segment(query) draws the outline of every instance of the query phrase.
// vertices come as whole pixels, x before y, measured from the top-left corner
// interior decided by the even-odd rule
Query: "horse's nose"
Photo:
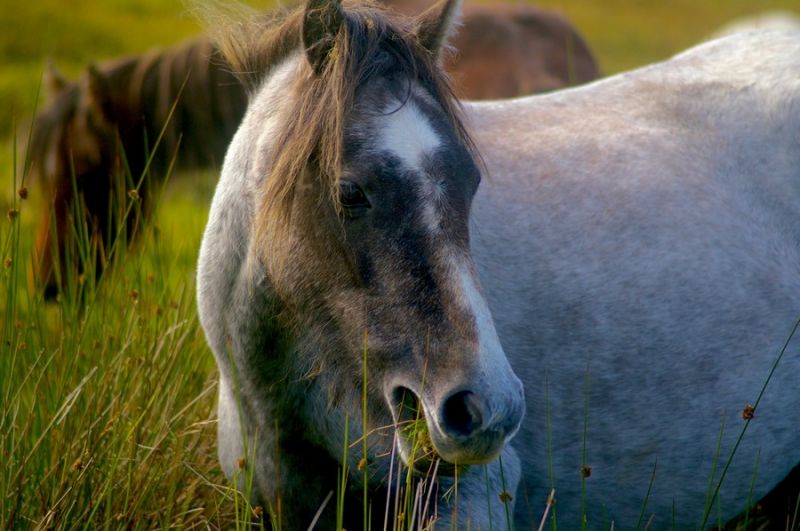
[[[453,393],[443,401],[440,411],[440,426],[445,435],[456,438],[467,438],[482,430],[487,416],[487,408],[478,395],[468,390],[462,390]]]
[[[520,385],[518,390],[515,385],[496,389],[477,387],[460,387],[444,394],[438,406],[429,410],[436,417],[434,422],[429,423],[433,445],[445,461],[464,464],[476,464],[489,462],[497,456],[507,441],[517,430],[524,414],[524,400]]]
[[[401,428],[398,432],[401,453],[404,459],[414,459],[415,442],[410,439],[416,431],[403,428],[417,428],[417,421],[424,419],[433,449],[444,462],[454,464],[484,464],[494,460],[519,427],[525,408],[521,383],[515,379],[499,389],[485,388],[481,385],[468,387],[458,386],[443,393],[441,399],[436,400],[435,395],[425,393],[420,394],[405,386],[394,386],[387,394],[395,421]]]

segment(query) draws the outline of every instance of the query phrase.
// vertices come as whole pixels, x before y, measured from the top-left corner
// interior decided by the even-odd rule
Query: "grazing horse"
[[[47,191],[52,210],[46,208],[39,226],[37,243],[38,277],[44,286],[46,295],[55,295],[58,289],[57,274],[63,279],[68,267],[78,268],[76,251],[68,243],[72,217],[76,215],[73,176],[89,231],[99,238],[103,248],[108,249],[117,231],[112,196],[127,200],[125,193],[136,187],[146,214],[152,187],[162,180],[170,165],[182,168],[202,168],[220,164],[246,106],[246,94],[236,78],[214,58],[216,51],[209,40],[197,40],[175,48],[121,59],[88,68],[79,81],[67,82],[52,70],[48,70],[51,101],[34,120],[29,154],[34,175]],[[130,234],[137,221],[135,214],[126,220]],[[156,175],[157,179],[143,178],[145,172]],[[60,273],[53,270],[59,264]]]
[[[366,437],[367,456],[360,445],[350,450],[350,463],[363,463],[349,478],[355,492],[366,486],[375,505],[387,501],[387,477],[401,478],[388,457],[397,443],[400,458],[416,470],[438,467],[437,504],[443,519],[455,513],[459,498],[467,501],[455,517],[460,527],[469,520],[483,529],[506,514],[499,493],[514,487],[520,467],[506,443],[518,428],[524,412],[523,389],[504,356],[469,251],[468,223],[471,200],[481,178],[473,147],[461,122],[455,98],[435,62],[458,4],[452,1],[427,14],[413,33],[408,19],[394,23],[377,7],[361,1],[344,10],[338,3],[321,0],[274,20],[264,17],[248,28],[236,23],[222,48],[251,91],[250,106],[228,151],[202,243],[198,267],[198,306],[202,324],[220,369],[219,450],[222,467],[232,475],[240,458],[253,455],[256,499],[265,506],[283,509],[279,517],[289,529],[306,528],[335,485],[344,443]],[[416,460],[414,437],[408,432],[419,414],[427,438],[436,450]],[[463,481],[453,502],[446,494],[457,473]],[[355,493],[347,497],[348,514],[361,514]],[[323,512],[321,528],[333,528],[333,507]],[[471,498],[492,491],[480,506],[470,506]],[[498,458],[502,453],[507,472],[503,475]]]
[[[800,312],[800,34],[748,34],[708,43],[667,61],[580,88],[514,100],[464,104],[464,120],[435,62],[459,3],[447,0],[411,28],[368,5],[314,0],[282,19],[234,25],[224,49],[252,92],[248,110],[227,154],[198,259],[199,316],[219,367],[219,454],[223,469],[232,477],[243,462],[253,467],[253,497],[291,529],[307,527],[318,509],[322,528],[332,527],[335,510],[324,502],[337,488],[337,467],[349,462],[344,515],[361,515],[362,491],[369,495],[373,523],[422,515],[393,507],[400,462],[417,473],[408,480],[433,489],[415,499],[414,511],[433,498],[441,528],[505,528],[505,510],[515,503],[515,525],[529,529],[538,522],[552,487],[556,492],[555,514],[561,527],[693,527],[731,517],[779,483],[800,461],[799,349],[793,344],[776,357]],[[413,431],[425,435],[425,459],[417,462]],[[528,410],[524,420],[519,376]],[[345,527],[361,528],[360,516]]]

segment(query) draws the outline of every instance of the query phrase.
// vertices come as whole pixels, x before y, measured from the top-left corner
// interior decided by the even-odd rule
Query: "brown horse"
[[[196,40],[177,47],[90,66],[78,81],[66,82],[51,70],[48,82],[52,94],[50,102],[34,121],[30,151],[33,173],[50,195],[52,209],[46,209],[39,228],[37,242],[38,276],[48,296],[55,295],[59,284],[63,285],[68,263],[82,271],[86,264],[77,265],[77,246],[66,244],[77,214],[86,222],[90,237],[103,249],[108,247],[119,230],[116,221],[120,217],[112,214],[112,197],[142,202],[127,219],[129,236],[136,223],[138,213],[147,211],[154,176],[159,181],[172,163],[177,168],[206,168],[221,164],[225,151],[246,107],[246,96],[239,82],[215,57],[215,49],[208,40]],[[73,176],[82,207],[77,210],[73,187]],[[126,197],[126,191],[134,190],[133,199]]]
[[[445,58],[444,68],[450,73],[457,96],[468,99],[497,99],[545,92],[594,80],[599,76],[599,69],[591,51],[583,38],[566,18],[554,11],[529,6],[494,3],[490,5],[468,4],[464,6],[463,25],[454,36],[450,44],[455,51]],[[423,10],[431,2],[416,0],[384,0],[385,4],[407,15],[413,15]]]
[[[49,297],[55,294],[67,273],[66,264],[83,271],[75,245],[66,245],[77,212],[81,212],[99,250],[107,249],[119,231],[109,210],[112,196],[128,202],[125,192],[135,188],[143,210],[136,209],[127,220],[129,237],[141,211],[147,213],[152,176],[160,181],[174,157],[175,169],[218,166],[247,105],[244,91],[209,41],[200,39],[179,46],[89,67],[80,79],[71,83],[52,75],[50,85],[54,95],[34,123],[31,151],[34,172],[47,188],[53,208],[42,217],[37,244],[39,269],[37,275]],[[453,44],[456,52],[448,56],[446,66],[454,80],[456,95],[472,99],[512,97],[534,92],[547,91],[595,79],[598,70],[590,51],[576,30],[558,14],[530,7],[476,6],[465,9],[463,25]],[[416,15],[424,5],[409,0],[387,0],[383,1],[406,15]],[[75,209],[72,179],[73,173],[83,208]],[[104,260],[101,251],[98,274]]]

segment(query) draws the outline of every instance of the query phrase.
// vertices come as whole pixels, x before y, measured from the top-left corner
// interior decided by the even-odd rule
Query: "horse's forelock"
[[[409,80],[422,86],[443,110],[459,140],[475,155],[474,146],[461,120],[460,109],[445,73],[438,67],[436,57],[424,48],[411,30],[412,21],[392,15],[370,2],[346,3],[344,27],[336,34],[331,54],[320,74],[316,75],[308,63],[301,67],[301,72],[290,88],[292,110],[286,115],[292,117],[284,126],[272,152],[276,154],[265,187],[264,202],[259,213],[258,231],[262,249],[276,250],[274,238],[288,222],[297,184],[309,170],[320,180],[321,201],[339,209],[338,184],[343,162],[346,121],[361,88],[377,77],[391,75],[394,79]],[[264,55],[260,60],[238,53],[233,59],[233,65],[260,64],[265,76],[274,65],[266,62],[284,57],[298,48],[303,11],[299,9],[284,16],[280,27],[266,34],[263,41],[255,45],[255,49]],[[303,220],[293,219],[291,223],[298,224]]]

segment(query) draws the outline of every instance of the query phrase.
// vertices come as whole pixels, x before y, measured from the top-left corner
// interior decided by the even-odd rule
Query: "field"
[[[46,207],[36,182],[27,182],[23,166],[26,124],[45,97],[39,97],[42,72],[48,59],[70,77],[76,77],[87,63],[174,43],[203,31],[179,0],[32,0],[25,2],[0,1],[0,253],[0,529],[97,527],[126,528],[206,527],[227,528],[264,520],[230,488],[216,462],[214,406],[216,389],[214,364],[198,324],[194,301],[194,267],[215,173],[176,175],[165,189],[155,219],[129,251],[118,248],[119,260],[96,285],[91,276],[73,279],[71,290],[54,303],[45,303],[30,285],[31,254],[38,211]],[[667,3],[648,0],[541,0],[538,5],[558,8],[572,19],[597,54],[603,73],[611,74],[668,57],[702,39],[729,20],[750,13],[799,7],[796,0],[673,0]]]

